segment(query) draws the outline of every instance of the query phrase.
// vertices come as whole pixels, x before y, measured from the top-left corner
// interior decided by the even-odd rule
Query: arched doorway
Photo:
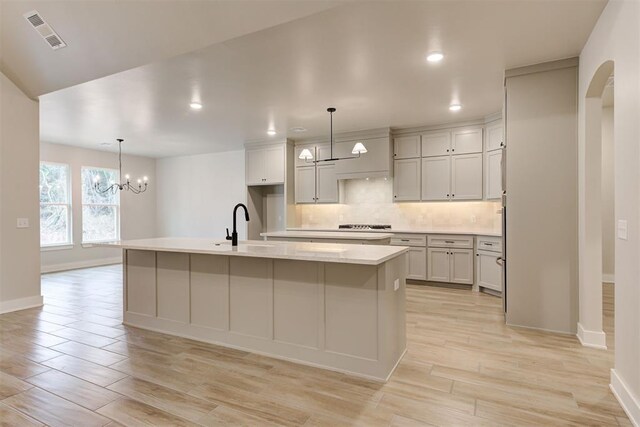
[[[606,61],[595,72],[587,90],[584,104],[585,108],[584,139],[584,155],[580,193],[580,202],[581,206],[579,221],[580,232],[579,247],[579,312],[578,337],[583,345],[606,349],[606,336],[603,330],[603,138],[603,94],[614,72],[614,61]],[[613,173],[612,169],[606,173]],[[608,203],[612,203],[606,198]]]

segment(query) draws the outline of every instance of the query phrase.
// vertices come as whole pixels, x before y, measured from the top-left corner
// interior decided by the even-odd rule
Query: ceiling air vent
[[[67,46],[60,36],[48,25],[37,11],[31,11],[23,15],[29,23],[47,43],[53,50],[56,50]]]

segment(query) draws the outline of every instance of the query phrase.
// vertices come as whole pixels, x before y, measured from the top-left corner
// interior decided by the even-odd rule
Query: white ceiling
[[[301,136],[287,131],[291,127],[302,126],[308,129],[304,136],[321,135],[328,131],[327,106],[335,106],[334,127],[336,131],[435,124],[480,117],[501,110],[503,70],[508,68],[578,55],[606,1],[477,1],[352,2],[266,29],[209,46],[200,50],[41,96],[41,137],[43,141],[100,148],[99,143],[125,137],[125,150],[130,153],[159,157],[238,149],[246,140],[267,139],[266,130],[272,126],[278,133],[273,139]],[[440,64],[428,64],[424,57],[431,50],[442,50],[446,56]],[[70,49],[77,40],[67,36],[57,24],[51,22],[68,44]],[[448,110],[450,102],[461,102],[463,110],[454,114]],[[193,112],[187,105],[193,100],[199,100],[205,108]],[[189,10],[193,3],[185,3],[183,8]],[[147,40],[145,46],[154,46],[155,42]]]

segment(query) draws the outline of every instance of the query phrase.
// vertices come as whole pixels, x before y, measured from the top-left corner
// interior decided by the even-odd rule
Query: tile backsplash
[[[446,202],[393,203],[393,185],[391,179],[378,178],[347,180],[341,182],[341,204],[296,205],[296,227],[314,228],[337,228],[340,223],[364,223],[389,224],[395,229],[429,229],[438,230],[463,229],[471,231],[481,230],[499,232],[501,228],[500,201]]]

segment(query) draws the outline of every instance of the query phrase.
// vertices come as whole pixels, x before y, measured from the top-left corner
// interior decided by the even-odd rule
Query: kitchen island
[[[208,239],[159,238],[113,242],[107,246],[123,248],[124,280],[124,324],[244,350],[386,382],[406,350],[405,313],[406,247],[298,242],[243,241],[235,248],[227,241],[216,241]]]

